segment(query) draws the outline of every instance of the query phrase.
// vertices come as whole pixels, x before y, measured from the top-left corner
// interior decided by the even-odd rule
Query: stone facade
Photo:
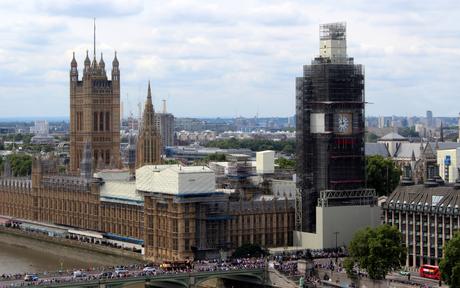
[[[148,93],[143,115],[142,124],[139,135],[137,143],[137,151],[136,155],[137,159],[136,163],[136,167],[141,167],[145,165],[154,164],[161,164],[161,149],[162,145],[160,133],[155,122],[155,112],[153,106],[151,93],[150,82],[149,81],[148,88]]]
[[[222,192],[214,192],[178,195],[137,191],[141,196],[141,201],[129,201],[123,195],[119,198],[109,197],[102,194],[103,186],[109,184],[98,178],[91,178],[57,175],[54,159],[34,159],[33,166],[32,179],[0,178],[0,215],[41,222],[75,227],[81,229],[113,233],[119,235],[144,240],[145,258],[156,261],[192,259],[198,257],[218,257],[221,251],[230,251],[245,243],[256,243],[265,247],[292,246],[292,232],[294,228],[294,201],[283,198],[258,199],[235,201],[230,200],[228,195]]]
[[[460,214],[459,209],[460,201],[458,187],[452,186],[442,186],[426,187],[423,185],[410,185],[408,186],[399,186],[388,198],[386,202],[382,205],[383,213],[383,223],[395,226],[402,232],[404,242],[407,249],[407,255],[406,266],[412,266],[419,267],[424,264],[438,265],[443,255],[443,249],[445,245],[460,229]]]
[[[92,151],[94,166],[98,169],[109,167],[114,168],[121,168],[120,153],[120,77],[119,64],[116,55],[112,63],[112,78],[110,81],[106,75],[105,64],[101,53],[101,58],[98,64],[95,55],[92,64],[87,54],[84,64],[83,76],[80,81],[77,67],[77,63],[74,56],[71,63],[70,78],[70,171],[75,172],[79,170],[84,143],[89,140],[92,144]]]

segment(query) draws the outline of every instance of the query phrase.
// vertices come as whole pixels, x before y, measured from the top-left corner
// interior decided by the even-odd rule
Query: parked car
[[[153,273],[157,271],[156,270],[154,267],[150,267],[148,266],[144,268],[143,267],[143,272]]]
[[[105,271],[107,272],[103,272],[99,274],[99,277],[102,278],[110,278],[112,277],[114,273],[110,271]]]
[[[128,273],[128,270],[126,268],[122,267],[117,267],[115,270],[115,275],[118,276],[123,276]]]
[[[37,275],[35,274],[26,274],[24,278],[24,281],[31,282],[37,281],[39,279]]]
[[[75,270],[77,271],[73,271],[72,276],[74,278],[78,278],[85,277],[86,275],[83,271],[79,270]]]
[[[405,270],[401,270],[400,269],[399,274],[403,276],[407,276],[411,273],[409,271]]]

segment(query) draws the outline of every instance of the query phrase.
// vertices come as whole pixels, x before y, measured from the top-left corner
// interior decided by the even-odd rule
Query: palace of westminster
[[[292,245],[292,232],[294,228],[294,200],[281,197],[262,197],[267,195],[246,194],[242,189],[231,192],[216,189],[216,176],[214,171],[204,166],[163,165],[161,155],[163,148],[160,134],[156,125],[150,85],[148,89],[141,125],[138,137],[130,136],[127,164],[123,164],[120,155],[120,69],[116,53],[112,62],[111,79],[107,76],[105,63],[102,56],[98,62],[95,56],[91,62],[87,52],[82,75],[80,77],[74,53],[70,71],[70,167],[65,175],[58,173],[57,162],[52,155],[45,157],[34,157],[32,165],[32,177],[25,179],[10,177],[0,177],[0,215],[80,229],[110,233],[143,241],[145,258],[156,261],[192,259],[217,255],[222,251],[230,251],[245,243],[257,243],[267,247]]]

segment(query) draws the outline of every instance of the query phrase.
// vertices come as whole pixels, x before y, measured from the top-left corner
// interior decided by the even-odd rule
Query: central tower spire
[[[95,25],[96,21],[96,18],[92,18],[94,19],[93,27],[94,25],[93,41],[93,54],[95,60],[96,58],[96,23]]]

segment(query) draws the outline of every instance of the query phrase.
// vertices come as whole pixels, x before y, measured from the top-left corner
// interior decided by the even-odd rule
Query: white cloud
[[[318,24],[327,22],[347,21],[348,53],[366,67],[366,99],[374,104],[368,107],[367,114],[422,114],[429,108],[437,114],[456,115],[458,111],[452,111],[460,85],[458,79],[460,47],[460,35],[456,23],[460,10],[460,1],[405,1],[399,0],[377,1],[358,0],[342,1],[277,1],[273,0],[193,1],[88,0],[70,1],[57,0],[13,1],[0,1],[0,104],[0,117],[32,115],[68,115],[68,72],[73,50],[81,70],[86,50],[92,51],[92,17],[97,17],[97,53],[103,52],[107,71],[110,71],[114,50],[118,51],[122,76],[122,95],[130,94],[129,109],[136,111],[136,102],[144,99],[147,80],[151,79],[156,99],[169,98],[168,109],[179,116],[253,116],[258,111],[260,115],[291,115],[295,112],[294,93],[295,77],[301,76],[303,66],[318,54]]]

